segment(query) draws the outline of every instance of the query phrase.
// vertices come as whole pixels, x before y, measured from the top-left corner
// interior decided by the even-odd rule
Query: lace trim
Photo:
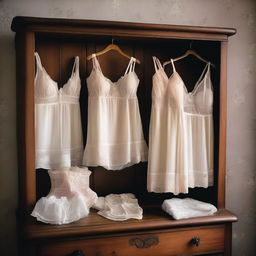
[[[92,145],[87,145],[84,152],[83,164],[87,166],[101,166],[109,170],[119,170],[130,166],[138,163],[147,161],[148,151],[145,141],[138,141],[140,142],[132,143],[117,144],[111,145],[106,144]]]
[[[184,114],[188,116],[203,117],[212,117],[212,113],[210,114],[198,114],[194,113],[184,112]]]
[[[188,188],[190,188],[201,187],[206,188],[210,186],[213,186],[213,178],[214,180],[213,173],[213,169],[209,169],[211,170],[203,171],[190,171],[190,173],[171,172],[153,173],[148,174],[148,191],[151,192],[163,193],[166,192],[171,192],[175,194],[184,193],[188,193]],[[183,184],[178,183],[179,180],[183,180]],[[166,181],[168,178],[168,183],[166,186]]]
[[[79,149],[68,149],[59,151],[57,150],[36,150],[36,169],[40,168],[49,169],[58,169],[64,167],[68,167],[72,166],[81,165],[82,163],[83,149],[81,148],[77,148]]]
[[[35,99],[35,104],[60,104],[64,103],[73,104],[79,104],[79,97],[77,96],[72,96],[60,95],[58,96],[50,97],[46,98],[42,97],[43,98],[37,97]]]
[[[140,140],[136,141],[132,141],[120,143],[116,143],[112,144],[108,143],[99,142],[100,145],[91,145],[93,144],[89,145],[91,144],[86,145],[86,149],[89,148],[98,148],[104,146],[114,146],[112,147],[117,146],[125,145],[138,144],[142,144],[144,146],[143,144],[145,144],[145,141],[143,140]]]
[[[155,172],[152,172],[148,175],[154,175],[163,176],[168,175],[179,174],[179,175],[184,172],[188,174],[189,175],[195,173],[202,175],[207,174],[213,174],[213,169],[203,170],[191,170],[191,169],[187,171],[186,172],[184,171],[180,172],[182,171],[172,170],[174,171],[164,171],[160,172],[158,171],[154,173]]]
[[[89,94],[89,98],[94,99],[110,99],[125,100],[137,100],[137,97],[135,96],[90,96]]]

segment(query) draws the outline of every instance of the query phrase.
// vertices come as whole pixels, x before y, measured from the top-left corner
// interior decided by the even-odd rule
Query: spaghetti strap
[[[159,69],[163,70],[163,68],[161,64],[161,63],[157,57],[153,56],[152,59],[153,57],[154,68],[155,66],[155,71],[158,71]]]
[[[132,63],[131,72],[134,72],[135,70],[136,58],[132,57],[133,62]]]
[[[135,68],[136,58],[132,57],[131,57],[125,72],[125,74],[127,74],[131,72],[134,72]]]
[[[172,66],[173,68],[173,72],[176,72],[176,70],[173,59],[171,59]]]
[[[92,54],[93,68],[99,70],[101,72],[102,72],[101,68],[95,53]]]
[[[210,62],[208,62],[204,68],[198,80],[195,85],[195,86],[193,90],[193,92],[196,92],[201,81],[202,81],[204,75],[205,77],[208,73],[210,69]]]
[[[37,64],[41,69],[42,67],[42,65],[40,57],[38,53],[36,52],[35,51],[34,55],[36,59]]]
[[[36,52],[35,51],[34,55],[36,59],[36,72],[35,76],[37,77],[37,76],[39,69],[42,70],[42,65],[40,57],[38,53]]]
[[[75,59],[72,70],[72,76],[75,75],[79,75],[79,56],[76,56]]]

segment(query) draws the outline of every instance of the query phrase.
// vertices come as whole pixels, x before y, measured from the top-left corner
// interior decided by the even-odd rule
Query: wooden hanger
[[[104,49],[103,50],[96,53],[95,52],[96,56],[102,55],[106,53],[111,50],[117,51],[119,53],[123,56],[129,59],[132,57],[128,55],[122,51],[118,45],[114,44],[113,45],[113,40],[112,38],[112,43],[110,44]],[[87,60],[88,60],[92,59],[93,55],[89,55],[87,58]],[[141,63],[140,60],[139,60],[135,58],[136,63],[140,64]]]
[[[174,59],[173,60],[174,62],[182,59],[190,55],[192,55],[199,59],[200,60],[206,63],[209,63],[209,61],[206,60],[193,50],[191,49],[192,41],[190,44],[190,49],[185,52],[185,54],[181,55],[181,56]],[[167,61],[163,63],[163,67],[168,64],[172,62],[171,61]],[[214,64],[210,62],[210,64],[211,66],[215,68],[215,65]]]

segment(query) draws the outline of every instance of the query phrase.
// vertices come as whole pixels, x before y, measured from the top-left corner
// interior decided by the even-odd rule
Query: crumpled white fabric
[[[95,203],[92,207],[93,208],[97,210],[103,210],[105,207],[105,197],[98,197]]]
[[[213,215],[216,211],[217,213],[217,209],[214,205],[189,198],[181,199],[177,198],[173,198],[171,199],[164,200],[164,201],[162,205],[162,209],[169,214],[175,219],[177,220],[182,219],[194,217],[206,216]]]
[[[89,184],[89,177],[91,173],[87,167],[80,168],[78,167],[70,167],[66,168],[63,168],[59,170],[48,170],[51,180],[51,189],[49,193],[46,197],[42,197],[36,204],[34,209],[31,215],[37,218],[37,220],[45,223],[52,224],[65,224],[73,222],[85,217],[89,214],[89,210],[91,206],[95,203],[97,199],[97,195],[94,191],[90,189]]]
[[[143,211],[141,207],[139,206],[138,201],[135,196],[134,194],[128,193],[126,194],[110,194],[105,197],[99,197],[96,203],[93,207],[94,208],[99,210],[98,213],[100,215],[111,220],[118,221],[122,221],[133,218],[134,219],[142,219],[143,215]]]

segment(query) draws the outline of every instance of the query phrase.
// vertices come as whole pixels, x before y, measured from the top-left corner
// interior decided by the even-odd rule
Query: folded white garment
[[[217,209],[214,205],[189,198],[181,199],[177,198],[173,198],[171,199],[164,200],[164,201],[162,205],[162,209],[169,214],[175,219],[182,219],[194,217],[206,216],[213,215],[217,210]]]
[[[67,224],[78,220],[85,217],[89,214],[89,210],[83,197],[79,195],[80,196],[75,196],[69,200],[67,197],[62,197],[58,198],[53,195],[48,197],[43,197],[37,202],[33,211],[31,215],[37,218],[37,220],[45,223],[52,224]]]
[[[136,219],[142,219],[143,209],[139,206],[138,201],[134,195],[130,193],[127,194],[111,194],[107,196],[104,198],[100,197],[97,202],[93,207],[100,210],[98,214],[106,218],[117,221],[123,221],[131,218]]]

